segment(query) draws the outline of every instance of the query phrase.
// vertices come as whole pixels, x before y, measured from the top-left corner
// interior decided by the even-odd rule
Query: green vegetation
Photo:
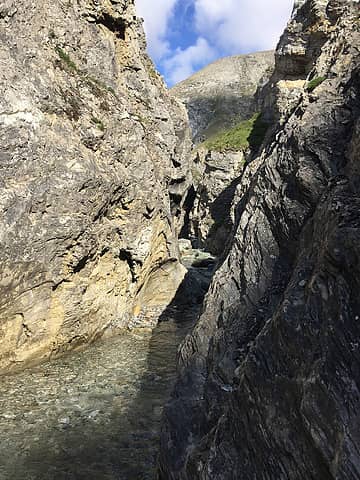
[[[269,125],[262,120],[260,113],[256,113],[249,119],[241,122],[231,129],[217,133],[201,144],[201,146],[211,150],[223,152],[224,151],[233,151],[246,149],[250,148],[256,150],[259,148],[264,138]]]
[[[145,128],[145,127],[149,122],[148,118],[145,117],[140,114],[135,114],[134,117],[139,123],[141,123],[144,128]]]
[[[149,61],[147,70],[150,77],[151,78],[155,80],[158,78],[158,74],[153,65],[151,61]]]
[[[116,97],[116,93],[114,89],[112,87],[105,85],[105,87],[104,87],[107,91],[111,93]]]
[[[62,49],[58,46],[56,46],[55,49],[56,52],[60,58],[69,69],[74,71],[78,73],[81,73],[77,66],[76,65],[71,59],[69,55]]]
[[[88,86],[94,96],[98,97],[101,101],[100,107],[104,110],[109,111],[109,106],[106,100],[107,98],[106,92],[110,92],[115,98],[116,96],[114,89],[101,81],[93,77],[86,72],[80,69],[66,52],[60,47],[56,45],[55,51],[59,57],[57,61],[58,66],[69,73],[76,74],[82,83]],[[69,90],[61,92],[66,103],[66,107],[65,112],[69,119],[73,120],[77,120],[80,118],[82,106],[84,106],[78,88],[73,88],[72,91]],[[102,121],[95,117],[91,117],[91,122],[95,125],[102,131],[105,131],[105,126]]]
[[[101,90],[105,90],[111,93],[116,97],[116,95],[115,90],[111,87],[107,85],[103,82],[89,75],[86,75],[86,81],[89,86],[93,89],[96,87],[97,87]],[[98,91],[98,96],[100,96]]]
[[[56,45],[55,50],[62,62],[69,70],[79,75],[91,89],[94,94],[99,97],[103,96],[104,91],[110,92],[112,95],[116,97],[116,94],[114,89],[103,82],[89,75],[78,67],[67,53],[63,49]]]
[[[74,91],[69,89],[65,90],[60,89],[61,95],[65,102],[65,110],[64,108],[65,113],[70,120],[75,120],[76,122],[80,118],[83,106],[82,100],[78,97]]]
[[[103,132],[105,131],[105,126],[103,122],[99,119],[95,117],[91,117],[91,122],[96,125],[99,129],[100,130]]]
[[[325,77],[319,76],[321,77],[316,77],[307,83],[306,90],[309,92],[311,92],[325,80]]]

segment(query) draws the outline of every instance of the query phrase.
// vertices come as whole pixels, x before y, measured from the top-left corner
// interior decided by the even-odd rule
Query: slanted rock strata
[[[360,403],[359,370],[360,307],[359,303],[360,227],[359,135],[360,129],[360,57],[359,2],[332,0],[309,0],[296,3],[293,16],[277,48],[275,73],[264,91],[264,110],[275,122],[272,139],[266,144],[260,156],[247,166],[239,187],[240,199],[236,204],[236,231],[223,263],[215,274],[198,324],[181,348],[179,363],[179,380],[165,413],[160,462],[161,480],[287,479],[354,479],[360,477],[359,434],[358,424]]]

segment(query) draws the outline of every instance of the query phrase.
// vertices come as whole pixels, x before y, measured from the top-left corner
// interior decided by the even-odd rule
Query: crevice
[[[183,198],[182,195],[174,193],[169,193],[170,201],[171,212],[173,216],[178,218],[181,215],[182,211],[181,205],[182,199]]]
[[[137,281],[138,277],[136,273],[136,266],[141,263],[140,262],[135,260],[133,257],[131,252],[125,249],[120,249],[119,255],[119,259],[122,261],[127,262],[130,271],[132,283],[134,283]]]
[[[58,282],[52,286],[52,291],[55,292],[62,284],[67,283],[71,283],[69,279],[62,279],[62,280]]]
[[[184,184],[182,183],[186,182],[186,179],[183,175],[183,177],[171,179],[169,183],[170,186]]]
[[[96,24],[99,24],[104,26],[112,32],[113,32],[118,39],[125,40],[126,26],[124,19],[120,18],[115,18],[105,12],[103,12],[100,17],[96,19]]]
[[[89,260],[90,260],[94,257],[92,256],[94,255],[88,254],[83,257],[73,266],[72,267],[72,271],[74,274],[78,273],[85,268]]]
[[[146,219],[150,219],[153,218],[153,213],[154,215],[155,208],[153,207],[146,206],[146,212],[143,213],[143,214]]]
[[[183,226],[180,233],[180,238],[189,238],[190,236],[190,215],[194,207],[194,203],[196,198],[196,191],[193,185],[192,185],[188,191],[188,192],[183,205],[183,209],[185,213]]]
[[[175,168],[179,168],[181,167],[181,163],[173,158],[172,156],[171,159],[172,163]]]
[[[120,197],[124,194],[124,188],[121,184],[121,186],[116,187],[112,193],[112,198],[102,205],[99,209],[95,214],[93,218],[93,222],[95,222],[108,215],[110,208],[119,203],[124,210],[130,210],[128,209],[130,208],[126,207],[124,200]],[[129,204],[133,200],[126,202]]]

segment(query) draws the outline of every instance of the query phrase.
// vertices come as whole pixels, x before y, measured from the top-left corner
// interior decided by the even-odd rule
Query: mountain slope
[[[274,52],[268,51],[251,54],[228,57],[216,61],[174,87],[170,91],[172,95],[184,102],[187,108],[194,141],[199,142],[220,130],[230,126],[239,121],[251,117],[256,110],[255,94],[259,86],[266,82],[272,72],[274,64]]]

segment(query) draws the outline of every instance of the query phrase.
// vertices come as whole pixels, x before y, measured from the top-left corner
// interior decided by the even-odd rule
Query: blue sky
[[[136,0],[138,15],[144,18],[144,23],[148,44],[148,51],[170,87],[186,78],[199,69],[220,57],[275,48],[278,40],[291,14],[293,0]]]

